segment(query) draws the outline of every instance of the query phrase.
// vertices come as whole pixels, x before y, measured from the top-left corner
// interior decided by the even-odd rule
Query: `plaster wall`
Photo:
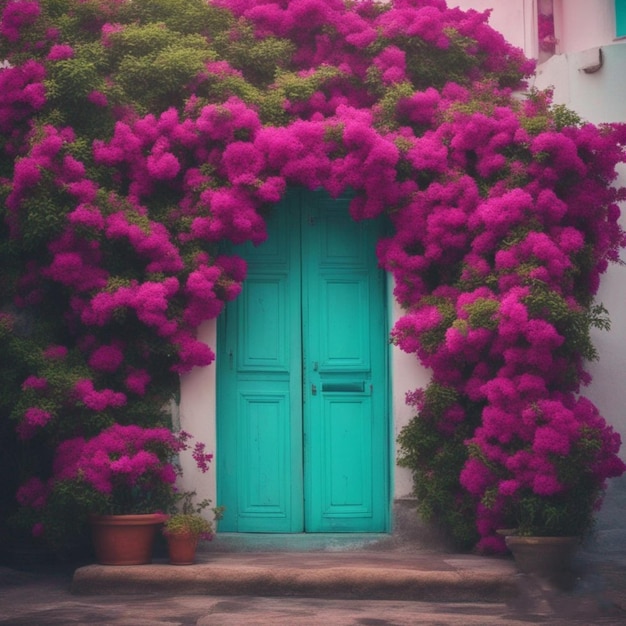
[[[537,8],[535,0],[509,0],[505,2],[494,0],[448,0],[447,5],[452,8],[457,6],[463,10],[473,9],[480,12],[490,10],[489,24],[495,29],[504,35],[506,40],[513,45],[524,50],[528,56],[535,58],[537,50]]]
[[[558,54],[578,52],[613,41],[615,37],[615,0],[554,0],[555,33],[558,40],[556,52]]]
[[[202,368],[195,368],[180,378],[180,401],[176,417],[181,428],[194,436],[195,440],[205,443],[207,452],[216,455],[216,363]],[[220,504],[216,499],[216,460],[215,455],[208,473],[201,474],[189,452],[181,455],[181,465],[183,469],[182,488],[186,490],[195,490],[200,501],[206,498],[210,499],[214,505]],[[199,330],[198,337],[215,350],[217,334],[216,329],[217,325],[214,319],[203,324]]]
[[[490,0],[447,0],[450,7],[458,6],[464,10],[473,9],[480,11],[491,9],[490,25],[501,33],[512,44],[523,49],[527,56],[534,58],[538,57],[537,30],[537,14],[539,6],[552,4],[555,24],[555,35],[558,41],[556,47],[557,54],[578,52],[615,41],[615,0],[508,0],[504,1]]]

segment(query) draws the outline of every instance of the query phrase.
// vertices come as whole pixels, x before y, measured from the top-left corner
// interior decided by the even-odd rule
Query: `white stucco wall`
[[[193,435],[195,440],[205,443],[207,452],[216,455],[216,368],[215,363],[203,368],[196,368],[186,375],[181,376],[181,394],[178,418],[182,429]],[[186,490],[196,490],[199,501],[208,498],[216,505],[220,504],[216,499],[216,458],[214,458],[208,473],[204,474],[197,468],[189,450],[188,453],[181,455],[181,465],[183,469],[182,487]],[[210,346],[214,351],[216,347],[216,321],[212,320],[204,324],[199,331],[199,338]]]
[[[555,31],[558,42],[556,50],[558,54],[578,52],[614,41],[615,34],[615,0],[554,0]]]
[[[492,27],[502,33],[509,43],[526,51],[531,58],[536,58],[537,38],[537,9],[535,0],[447,0],[448,7],[458,7],[464,10],[473,9],[480,12],[487,10],[491,11],[489,23]]]
[[[427,386],[431,373],[419,364],[415,355],[406,353],[395,346],[390,346],[390,356],[391,401],[389,409],[392,417],[392,432],[391,437],[392,459],[397,458],[397,449],[396,440],[401,430],[411,419],[415,413],[413,408],[406,405],[405,398],[407,391],[412,391],[418,388]],[[413,482],[410,470],[398,467],[393,462],[394,470],[392,478],[393,498],[412,496]],[[390,328],[397,319],[404,313],[393,297],[393,282],[389,278],[389,292],[388,309],[390,313]]]
[[[537,20],[538,4],[543,1],[546,5],[552,2],[555,25],[555,35],[558,41],[556,48],[557,54],[582,51],[600,45],[606,44],[615,40],[615,0],[447,0],[450,7],[458,6],[464,10],[473,9],[480,11],[491,9],[490,25],[503,34],[510,43],[523,49],[530,58],[537,58]]]

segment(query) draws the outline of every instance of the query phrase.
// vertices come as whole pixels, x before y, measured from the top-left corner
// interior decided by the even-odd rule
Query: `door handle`
[[[315,384],[312,384],[311,387],[311,394],[313,395],[317,395],[317,388]]]

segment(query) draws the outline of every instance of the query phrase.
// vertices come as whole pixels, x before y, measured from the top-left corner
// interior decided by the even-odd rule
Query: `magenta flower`
[[[127,400],[126,395],[121,392],[116,392],[111,389],[105,389],[98,391],[95,389],[91,380],[82,379],[75,384],[74,389],[80,402],[84,403],[85,406],[95,411],[102,411],[110,407],[114,408],[118,408],[125,405]]]
[[[30,389],[42,391],[46,389],[48,385],[47,379],[45,378],[33,376],[29,376],[22,384],[22,390]]]
[[[60,360],[64,359],[67,355],[68,351],[65,346],[50,346],[44,351],[44,355],[47,359],[54,360]]]
[[[40,537],[44,536],[45,532],[45,527],[43,523],[39,522],[38,522],[33,525],[32,530],[32,536],[35,537]]]
[[[16,42],[20,36],[20,29],[35,22],[39,16],[41,11],[39,3],[33,0],[13,0],[5,5],[0,21],[0,34],[7,38],[11,42]]]
[[[106,372],[115,372],[120,366],[124,357],[122,348],[118,345],[103,345],[96,349],[91,355],[89,359],[89,366],[96,370]]]
[[[39,511],[43,509],[46,503],[49,489],[38,477],[32,477],[20,486],[16,494],[16,498],[19,504],[23,506],[27,506],[32,508],[36,511]]]
[[[128,374],[125,380],[125,384],[128,390],[140,396],[145,395],[147,386],[151,380],[150,374],[145,370],[134,370]]]
[[[52,413],[37,407],[29,407],[24,413],[23,417],[16,428],[17,432],[21,440],[27,440],[31,438],[53,418]]]
[[[74,55],[74,50],[71,46],[64,44],[54,44],[51,48],[48,54],[47,59],[51,61],[60,61],[72,58]]]
[[[87,99],[93,104],[99,107],[106,107],[108,104],[108,100],[106,95],[100,91],[94,90],[88,94]]]

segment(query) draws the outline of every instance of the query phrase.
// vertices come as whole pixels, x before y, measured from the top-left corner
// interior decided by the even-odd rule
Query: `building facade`
[[[206,323],[200,330],[201,339],[218,348],[216,364],[186,374],[181,381],[180,424],[215,452],[215,462],[209,475],[196,474],[192,460],[183,458],[186,485],[227,508],[223,532],[391,532],[400,525],[406,505],[410,509],[412,486],[410,472],[396,465],[396,436],[413,415],[405,403],[405,393],[428,383],[429,375],[415,360],[387,343],[388,332],[399,315],[391,281],[373,265],[375,233],[344,225],[336,212],[341,205],[314,194],[285,199],[299,209],[281,214],[305,216],[297,224],[292,220],[271,225],[269,242],[248,254],[250,276],[243,294],[216,322]],[[539,63],[530,87],[554,90],[554,103],[566,105],[594,124],[626,121],[626,0],[449,0],[448,5],[479,10],[492,9],[490,24]],[[612,324],[610,331],[596,331],[593,337],[601,358],[589,366],[594,382],[584,391],[626,442],[626,384],[626,266],[610,266],[597,297],[608,309]],[[610,549],[626,545],[626,478],[612,481],[598,520],[598,547]],[[355,297],[371,314],[368,319],[353,319],[347,314]],[[342,257],[332,245],[341,232],[354,256]],[[372,405],[384,419],[362,428],[362,416],[372,414]],[[289,244],[283,249],[272,247],[271,229],[283,233],[275,239]],[[358,439],[362,455],[352,456],[350,443]],[[617,183],[626,185],[626,167]],[[273,305],[264,307],[277,294]]]

